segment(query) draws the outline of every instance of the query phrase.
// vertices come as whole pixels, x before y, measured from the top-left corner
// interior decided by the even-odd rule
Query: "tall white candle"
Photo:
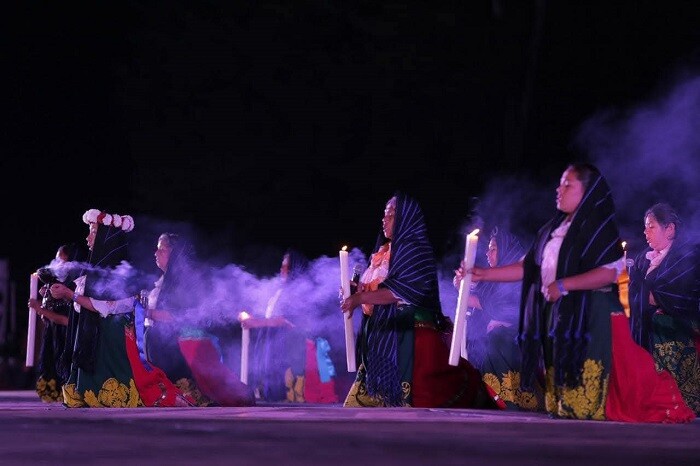
[[[242,328],[242,340],[241,363],[241,373],[240,378],[242,383],[248,384],[248,368],[249,356],[250,334],[250,328]]]
[[[34,363],[35,333],[36,333],[36,312],[33,308],[29,308],[26,356],[25,365],[28,367],[33,367]],[[38,299],[38,276],[35,272],[30,275],[30,290],[29,295],[30,299]]]
[[[348,372],[352,372],[356,371],[355,347],[355,339],[352,319],[349,314],[343,313],[345,335],[346,357],[347,368]],[[340,279],[343,298],[346,298],[350,296],[350,281],[347,246],[343,246],[339,253],[340,267]]]
[[[471,270],[474,266],[475,261],[479,230],[476,229],[466,236],[466,240],[464,258],[464,275],[460,285],[457,306],[455,313],[454,326],[450,350],[449,360],[449,364],[453,366],[458,366],[460,355],[466,359],[467,358],[466,343],[466,314],[472,279]]]

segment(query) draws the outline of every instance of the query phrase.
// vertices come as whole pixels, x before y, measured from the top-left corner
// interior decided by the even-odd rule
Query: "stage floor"
[[[349,409],[334,405],[267,404],[262,406],[238,408],[67,409],[60,405],[41,403],[33,391],[0,391],[0,464],[69,464],[74,465],[143,464],[326,465],[412,465],[416,464],[459,465],[615,465],[700,465],[700,419],[686,425],[633,424],[610,422],[555,420],[541,414],[472,410],[428,409]]]

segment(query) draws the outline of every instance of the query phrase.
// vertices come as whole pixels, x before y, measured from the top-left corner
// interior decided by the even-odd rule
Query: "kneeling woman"
[[[53,298],[73,300],[75,311],[71,313],[69,319],[78,319],[76,326],[69,323],[68,327],[76,329],[75,336],[71,335],[67,344],[75,344],[70,374],[63,388],[64,404],[68,407],[128,407],[151,406],[187,406],[191,404],[158,367],[143,364],[139,357],[134,331],[134,309],[139,287],[132,268],[125,262],[128,243],[126,234],[133,229],[134,223],[130,216],[111,215],[92,209],[84,214],[83,221],[89,225],[89,233],[86,239],[90,253],[90,266],[86,273],[77,279],[75,291],[60,283],[51,285],[50,292]]]
[[[458,367],[449,366],[449,323],[440,308],[436,266],[432,247],[429,241],[423,215],[417,202],[402,193],[398,193],[387,202],[377,245],[358,287],[358,292],[343,300],[341,304],[341,311],[351,313],[358,306],[362,306],[363,316],[358,342],[359,367],[357,377],[344,403],[345,407],[397,407],[497,408],[478,371],[462,358]]]

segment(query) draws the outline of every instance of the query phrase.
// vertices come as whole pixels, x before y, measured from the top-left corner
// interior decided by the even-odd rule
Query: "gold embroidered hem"
[[[389,407],[384,400],[379,397],[372,397],[367,391],[364,375],[364,366],[360,365],[358,369],[358,377],[352,385],[342,407]],[[405,382],[402,385],[402,396],[403,400],[407,400],[411,392],[411,385]],[[411,407],[408,403],[404,401],[403,407]]]
[[[83,394],[78,391],[73,383],[64,385],[63,389],[64,405],[69,408],[82,407],[135,407],[144,406],[133,379],[129,380],[129,387],[113,378],[109,378],[103,384],[97,395],[91,390],[86,390]]]
[[[538,396],[534,393],[521,390],[520,385],[520,372],[509,371],[500,378],[492,373],[487,373],[482,376],[482,380],[491,387],[494,391],[503,401],[511,403],[522,409],[532,411],[536,411],[541,408],[542,402],[538,400]]]
[[[285,372],[286,402],[303,403],[305,402],[304,394],[305,376],[295,376],[290,368],[287,368]]]
[[[576,387],[554,386],[554,370],[551,366],[547,371],[547,387],[545,397],[545,404],[547,412],[561,418],[597,420],[605,420],[605,402],[607,397],[608,381],[608,374],[603,375],[604,370],[602,362],[588,359],[584,362],[582,374],[582,383]]]
[[[47,380],[40,376],[36,383],[36,391],[42,401],[47,403],[56,402],[63,402],[63,397],[62,392],[56,380],[54,379]]]
[[[194,381],[194,380],[186,378],[181,378],[175,382],[175,386],[181,391],[184,397],[192,400],[195,406],[201,407],[205,407],[213,405],[213,401],[203,394],[202,393]]]

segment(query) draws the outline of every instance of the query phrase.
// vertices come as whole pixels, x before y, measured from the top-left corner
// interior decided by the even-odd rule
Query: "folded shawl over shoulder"
[[[629,294],[630,298],[630,324],[634,341],[651,353],[653,349],[652,317],[658,309],[689,326],[700,323],[700,310],[698,306],[700,295],[700,256],[697,245],[687,240],[680,238],[675,240],[668,253],[656,269],[647,274],[651,261],[645,257],[649,249],[644,251],[638,255],[630,272]],[[649,293],[653,295],[656,306],[649,304]]]
[[[581,371],[590,337],[587,326],[592,291],[573,291],[552,304],[552,326],[547,329],[543,310],[546,303],[540,290],[542,285],[540,271],[544,246],[549,241],[552,231],[564,221],[566,214],[559,212],[540,229],[533,245],[524,260],[524,269],[519,336],[522,353],[522,384],[524,388],[533,388],[536,373],[543,368],[542,353],[542,341],[546,333],[554,339],[555,361],[555,380],[558,385],[576,386],[580,383]],[[601,174],[593,174],[562,244],[559,255],[556,275],[557,279],[581,274],[620,259],[623,253],[615,216],[615,209],[610,188]]]
[[[393,235],[388,273],[385,279],[379,286],[388,289],[402,301],[412,305],[434,310],[441,315],[437,277],[437,273],[433,250],[429,240],[423,214],[417,202],[403,193],[397,191]],[[367,337],[368,352],[367,359],[367,386],[370,396],[380,392],[389,406],[401,406],[402,392],[397,368],[398,334],[401,330],[397,303],[392,304],[375,305],[372,318],[373,324],[371,333]],[[387,241],[380,233],[374,253]]]

